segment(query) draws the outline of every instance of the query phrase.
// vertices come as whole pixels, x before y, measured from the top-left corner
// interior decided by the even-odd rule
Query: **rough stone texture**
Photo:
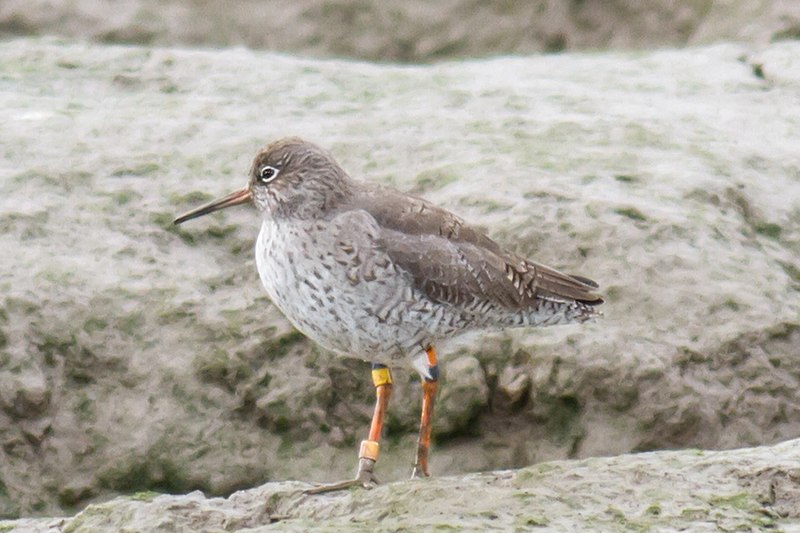
[[[45,34],[92,39],[97,41],[160,45],[221,46],[239,45],[318,56],[350,57],[383,61],[427,61],[446,58],[598,48],[638,48],[705,44],[721,40],[732,40],[761,43],[800,37],[800,5],[794,0],[597,0],[565,1],[537,0],[522,2],[499,0],[409,0],[402,2],[366,0],[273,0],[268,4],[255,0],[129,0],[123,3],[112,0],[4,0],[0,6],[0,33],[15,35]]]
[[[327,481],[352,475],[357,444],[368,426],[374,396],[366,363],[333,359],[296,334],[268,301],[259,285],[251,252],[259,221],[252,209],[231,210],[176,229],[170,224],[174,214],[242,185],[254,151],[273,138],[296,133],[330,147],[350,173],[415,191],[485,227],[501,243],[548,264],[598,279],[608,299],[603,320],[593,325],[472,336],[439,348],[445,368],[431,466],[434,476],[529,465],[541,461],[680,447],[725,448],[772,443],[800,436],[800,158],[800,43],[779,43],[754,51],[739,44],[663,51],[509,58],[415,67],[304,60],[245,50],[198,51],[80,44],[21,38],[0,45],[0,151],[0,445],[0,516],[60,514],[121,493],[149,490],[223,495],[272,480]],[[378,474],[384,481],[407,477],[413,455],[419,391],[415,376],[400,368]]]
[[[270,483],[257,488],[234,493],[228,498],[208,498],[198,491],[176,497],[145,492],[90,506],[72,518],[0,521],[0,531],[26,533],[116,533],[120,531],[154,532],[287,531],[453,531],[682,531],[800,531],[800,441],[796,440],[774,446],[722,452],[692,450],[544,463],[514,471],[507,470],[461,476],[397,482],[368,491],[358,489],[324,496],[305,496],[301,491],[311,485],[295,482]]]

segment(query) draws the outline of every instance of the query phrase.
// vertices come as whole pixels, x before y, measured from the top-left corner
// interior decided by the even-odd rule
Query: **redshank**
[[[467,331],[554,325],[589,321],[600,314],[595,308],[604,301],[595,291],[599,286],[588,278],[565,274],[502,249],[498,244],[454,214],[423,199],[389,188],[352,179],[328,152],[302,139],[291,137],[273,142],[255,156],[247,186],[178,217],[175,224],[235,205],[253,202],[263,218],[255,249],[258,272],[269,297],[295,327],[322,346],[340,355],[372,361],[372,376],[377,398],[368,438],[361,443],[356,478],[339,483],[317,487],[307,492],[322,492],[360,485],[368,488],[378,482],[373,471],[379,452],[379,441],[392,387],[391,366],[412,366],[422,377],[422,405],[417,451],[411,477],[427,477],[431,422],[439,372],[435,343]]]

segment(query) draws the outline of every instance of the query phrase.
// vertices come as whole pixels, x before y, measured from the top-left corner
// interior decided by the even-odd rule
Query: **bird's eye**
[[[259,180],[263,183],[267,183],[273,180],[278,176],[279,170],[272,166],[265,166],[260,169],[259,176]]]

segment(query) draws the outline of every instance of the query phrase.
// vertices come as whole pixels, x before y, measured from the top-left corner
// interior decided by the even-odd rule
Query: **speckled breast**
[[[434,309],[420,299],[405,276],[398,272],[386,256],[377,250],[342,241],[340,228],[334,222],[308,221],[278,222],[265,219],[256,244],[256,262],[261,280],[271,299],[297,329],[324,347],[344,355],[388,364],[417,354],[422,347],[433,341],[429,318]]]

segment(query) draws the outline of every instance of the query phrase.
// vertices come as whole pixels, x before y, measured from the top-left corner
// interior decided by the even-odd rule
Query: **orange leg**
[[[390,370],[385,365],[373,364],[372,373],[373,382],[376,388],[376,403],[367,440],[362,441],[359,453],[359,468],[357,479],[361,478],[362,472],[369,472],[371,479],[365,481],[376,481],[372,475],[372,471],[379,454],[379,441],[382,433],[385,415],[388,405],[392,390],[392,380]]]
[[[428,455],[430,447],[430,441],[432,425],[432,419],[435,396],[437,391],[439,368],[436,353],[432,345],[426,349],[428,367],[431,378],[423,378],[422,389],[423,394],[422,399],[421,416],[417,449],[414,467],[412,474],[412,478],[429,476],[428,463]]]
[[[392,380],[391,373],[388,367],[378,364],[372,364],[372,377],[376,390],[376,403],[370,427],[368,438],[362,441],[360,446],[358,470],[355,479],[317,487],[304,491],[308,494],[314,494],[340,490],[355,486],[362,486],[366,488],[370,488],[379,482],[373,472],[379,453],[379,440],[382,432],[385,416],[392,390]]]

